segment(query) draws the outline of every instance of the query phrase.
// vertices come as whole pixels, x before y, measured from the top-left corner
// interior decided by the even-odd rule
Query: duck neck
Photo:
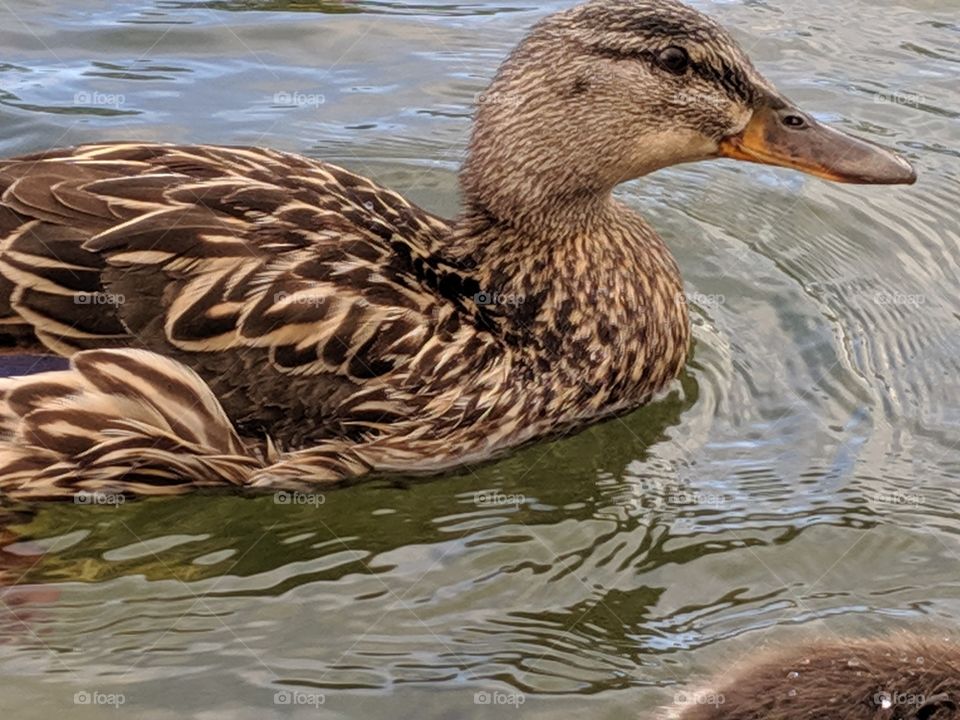
[[[445,256],[470,269],[484,291],[496,292],[502,295],[536,295],[546,287],[562,286],[572,279],[571,271],[576,269],[595,251],[602,255],[606,245],[605,239],[621,222],[620,212],[609,196],[559,197],[543,210],[534,207],[518,212],[505,213],[495,205],[485,203],[476,198],[468,198],[443,251]]]
[[[467,198],[465,209],[441,253],[475,279],[481,293],[475,296],[478,312],[487,326],[534,363],[540,373],[544,362],[550,363],[551,371],[565,375],[563,382],[582,388],[594,401],[608,406],[620,395],[628,404],[641,402],[675,376],[685,361],[688,342],[688,321],[678,269],[663,242],[644,220],[606,195],[567,199],[564,204],[510,218],[499,217],[476,198]]]

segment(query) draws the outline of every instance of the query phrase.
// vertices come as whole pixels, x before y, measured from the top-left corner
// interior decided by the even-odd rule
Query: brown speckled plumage
[[[280,487],[327,483],[370,473],[430,473],[486,459],[528,442],[641,406],[678,374],[686,359],[690,332],[678,269],[662,241],[643,219],[611,197],[617,184],[672,164],[717,157],[721,141],[744,130],[758,103],[786,107],[724,30],[676,0],[595,0],[540,21],[504,64],[478,107],[468,159],[461,173],[464,210],[453,222],[436,217],[371,181],[320,161],[262,149],[106,142],[0,162],[0,328],[10,341],[74,357],[70,371],[0,382],[0,488],[13,497],[67,498],[79,488],[166,495],[209,484]],[[681,73],[664,65],[663,50],[681,45],[689,62]]]
[[[696,691],[677,693],[684,703],[676,709],[680,720],[954,720],[960,719],[960,649],[953,640],[902,634],[880,640],[853,640],[848,642],[814,643],[789,651],[766,656],[739,669],[701,693]]]

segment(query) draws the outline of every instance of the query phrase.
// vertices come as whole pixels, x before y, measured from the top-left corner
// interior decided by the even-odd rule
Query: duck
[[[46,352],[69,358],[68,368],[0,381],[0,494],[22,500],[67,500],[80,492],[167,496],[201,488],[304,489],[336,485],[371,475],[419,476],[453,471],[636,409],[667,387],[684,367],[691,342],[681,274],[666,244],[642,216],[612,195],[619,184],[680,163],[725,158],[790,168],[833,181],[864,184],[911,184],[917,173],[898,153],[827,126],[796,106],[765,79],[722,25],[676,0],[590,0],[540,20],[505,60],[477,105],[467,155],[458,177],[463,207],[454,219],[443,219],[369,179],[319,160],[263,148],[116,142],[55,149],[0,161],[0,334],[7,352]]]
[[[788,650],[765,655],[744,665],[727,680],[710,685],[710,690],[677,693],[670,716],[684,720],[814,720],[824,718],[842,718],[846,720],[955,720],[960,718],[960,651],[954,639],[903,632],[872,639],[858,638],[809,642]]]

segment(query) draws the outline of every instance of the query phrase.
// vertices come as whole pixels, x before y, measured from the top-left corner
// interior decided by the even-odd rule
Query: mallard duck
[[[790,651],[775,654],[750,663],[709,690],[677,693],[673,716],[685,720],[804,720],[838,719],[851,720],[957,720],[960,716],[960,648],[949,640],[902,634],[883,639],[812,643]]]
[[[265,149],[122,142],[80,146],[11,159],[0,163],[0,323],[11,348],[42,349],[71,357],[70,370],[0,382],[0,488],[18,498],[66,498],[81,490],[165,495],[208,485],[297,489],[377,473],[427,474],[486,460],[527,442],[567,432],[641,406],[679,374],[688,354],[689,324],[678,268],[663,241],[642,218],[610,195],[618,184],[677,163],[724,157],[790,167],[843,183],[913,183],[912,166],[891,151],[821,125],[775,90],[720,25],[676,0],[593,0],[540,21],[499,69],[476,113],[468,156],[459,176],[464,208],[455,220],[438,218],[370,180],[324,162]]]

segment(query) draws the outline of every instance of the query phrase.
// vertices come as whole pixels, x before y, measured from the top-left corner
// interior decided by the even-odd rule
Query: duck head
[[[504,63],[488,90],[479,97],[470,153],[460,180],[466,197],[504,220],[547,208],[582,210],[583,204],[607,198],[615,185],[670,165],[722,157],[793,168],[834,181],[871,184],[914,183],[916,176],[910,164],[892,151],[825,126],[795,106],[758,72],[742,49],[719,24],[676,0],[594,0],[542,20]]]

